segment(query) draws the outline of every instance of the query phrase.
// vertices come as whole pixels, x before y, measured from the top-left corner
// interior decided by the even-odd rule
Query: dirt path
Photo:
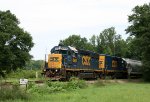
[[[94,84],[94,83],[99,81],[104,82],[108,83],[106,82],[113,83],[121,83],[119,84],[128,83],[139,83],[144,81],[140,79],[116,79],[112,80],[106,79],[108,80],[103,80],[99,79],[101,80],[87,80],[86,83],[90,84]]]

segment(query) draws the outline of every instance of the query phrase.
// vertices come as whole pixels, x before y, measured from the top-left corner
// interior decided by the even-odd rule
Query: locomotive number
[[[87,56],[83,56],[82,59],[82,65],[86,65],[90,66],[90,63],[91,57]]]
[[[73,58],[73,62],[76,63],[77,62],[77,58]]]
[[[112,65],[113,69],[115,67],[117,67],[117,61],[112,60],[114,61],[112,61]]]

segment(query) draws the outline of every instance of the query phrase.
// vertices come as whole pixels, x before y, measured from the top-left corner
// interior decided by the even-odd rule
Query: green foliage
[[[127,47],[126,45],[127,50],[126,53],[126,58],[129,58],[137,60],[141,60],[141,50],[138,50],[142,48],[139,46],[137,46],[139,42],[135,37],[130,36],[130,38],[129,36],[126,40]]]
[[[18,78],[16,79],[24,78],[28,78],[26,79],[31,78],[36,78],[36,74],[37,70],[18,70],[14,72],[12,72],[9,74],[8,74],[7,78]],[[39,71],[39,73],[40,73],[40,72]]]
[[[93,51],[98,53],[102,53],[107,54],[114,55],[122,57],[126,57],[126,53],[128,49],[127,48],[127,44],[125,40],[121,38],[121,35],[117,35],[114,27],[110,27],[112,28],[104,29],[98,36],[94,35],[88,40],[84,37],[85,38],[81,38],[80,35],[72,35],[65,39],[60,41],[60,43],[65,45],[66,46],[73,46],[79,49],[81,49]]]
[[[28,102],[94,102],[92,101],[97,102],[149,102],[149,96],[150,88],[150,84],[146,83],[124,83],[120,84],[116,83],[118,84],[109,84],[104,87],[93,87],[92,85],[87,88],[80,90],[64,92],[52,94],[47,93],[35,94],[34,94]],[[12,100],[9,102],[24,102],[24,100],[19,100],[21,101],[16,100]]]
[[[35,86],[35,82],[28,82],[27,87],[29,89],[33,88]]]
[[[18,26],[19,24],[19,22],[16,16],[9,11],[0,11],[0,56],[1,54],[0,59],[0,75],[4,77],[4,72],[8,73],[9,72],[18,68],[22,68],[25,64],[25,62],[29,60],[31,57],[31,55],[29,53],[34,44],[33,44],[31,35]]]
[[[91,45],[89,50],[96,52],[97,52],[97,37],[98,36],[94,35],[88,40],[90,41],[89,44]]]
[[[125,40],[120,37],[122,36],[119,35],[115,38],[117,38],[115,42],[115,52],[114,52],[116,56],[125,57],[126,57],[126,52],[128,51],[127,46],[128,46]]]
[[[147,61],[147,60],[142,63],[144,63],[143,68],[144,69],[143,72],[143,77],[145,81],[149,81],[150,83],[150,61]]]
[[[114,50],[115,46],[114,43],[115,45],[115,39],[116,35],[115,37],[116,32],[114,27],[110,27],[112,28],[104,29],[97,38],[99,39],[98,42],[100,46],[101,50],[102,48],[101,53],[110,54],[110,55],[114,54]]]
[[[117,35],[114,27],[110,27],[112,28],[105,29],[101,32],[99,36],[97,36],[97,45],[98,43],[97,48],[97,52],[106,54],[118,56],[123,57],[127,56],[126,55],[126,51],[127,51],[126,47],[127,45],[125,40],[123,39],[122,39],[121,35]]]
[[[0,87],[0,99],[1,101],[12,100],[20,99],[23,100],[28,100],[29,98],[29,94],[24,91],[20,89],[19,88],[19,87],[15,85],[16,86],[8,85],[4,85]]]
[[[48,85],[50,89],[50,93],[61,92],[67,91],[67,83],[61,82],[48,82],[47,85]]]
[[[27,69],[31,69],[38,70],[42,68],[43,68],[44,64],[44,61],[42,60],[31,60],[27,62],[24,68]]]
[[[73,81],[65,82],[53,82],[49,81],[51,82],[47,82],[44,84],[39,86],[34,84],[29,84],[28,87],[29,85],[28,90],[28,91],[34,93],[51,93],[64,92],[73,90],[78,89],[82,89],[88,86],[87,85],[85,82],[86,81],[80,80],[71,80]]]
[[[150,76],[150,52],[149,54],[150,50],[150,29],[149,31],[150,27],[150,2],[149,4],[145,4],[141,6],[137,6],[133,8],[133,14],[132,14],[128,17],[128,21],[132,24],[126,29],[127,33],[131,33],[129,34],[135,36],[134,43],[135,47],[136,45],[136,51],[137,49],[140,53],[141,57],[144,67],[143,70],[144,68],[143,74],[145,79],[150,81],[149,74]]]
[[[38,93],[43,94],[50,93],[50,88],[46,85],[39,86],[37,85],[33,85],[33,86],[28,88],[28,92],[33,93]]]
[[[73,35],[69,36],[69,37],[65,39],[60,41],[60,43],[61,43],[66,46],[72,46],[78,48],[78,49],[91,50],[93,51],[93,47],[92,46],[84,36],[83,38],[79,35]]]
[[[82,89],[87,87],[87,85],[84,80],[81,80],[77,78],[72,77],[68,83],[67,86],[67,88],[72,90],[73,89]]]

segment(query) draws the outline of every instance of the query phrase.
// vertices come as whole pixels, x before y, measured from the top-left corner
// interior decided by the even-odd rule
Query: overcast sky
[[[70,35],[75,34],[80,34],[82,38],[83,37],[90,38],[93,34],[98,35],[103,30],[110,27],[115,27],[117,34],[121,34],[124,39],[128,36],[125,32],[124,30],[126,29],[129,24],[127,19],[129,14],[133,13],[130,11],[137,5],[142,5],[145,3],[149,3],[149,0],[0,0],[0,10],[2,11],[9,10],[14,14],[16,15],[20,22],[20,26],[30,33],[33,38],[33,41],[35,44],[30,53],[34,56],[34,59],[43,59],[44,61],[44,54],[49,52],[52,47],[58,45],[59,41],[66,38]]]

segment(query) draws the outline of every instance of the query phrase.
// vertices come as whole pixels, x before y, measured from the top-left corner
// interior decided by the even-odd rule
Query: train
[[[75,47],[60,45],[53,47],[48,55],[45,60],[45,64],[43,70],[44,77],[45,76],[50,78],[53,80],[66,80],[71,78],[72,77],[77,77],[83,79],[88,79],[95,78],[95,79],[99,78],[103,79],[107,77],[114,78],[127,78],[128,74],[127,66],[127,62],[122,58],[121,57],[113,56],[106,54],[102,54],[96,53],[92,51],[87,50],[77,49]]]

